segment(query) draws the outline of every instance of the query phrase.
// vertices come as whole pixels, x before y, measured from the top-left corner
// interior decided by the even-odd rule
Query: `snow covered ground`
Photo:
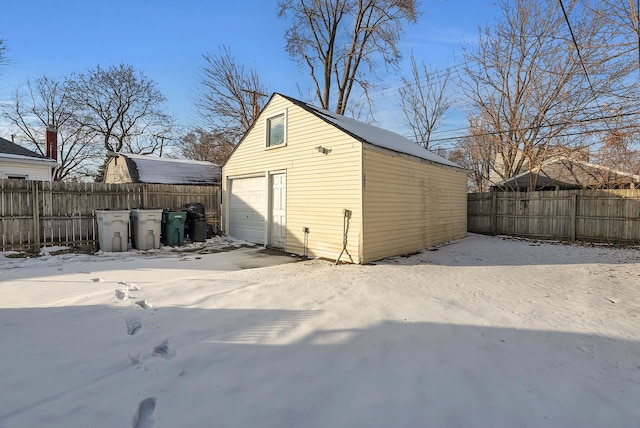
[[[640,425],[640,250],[573,246],[470,235],[465,239],[408,257],[393,258],[371,265],[337,265],[321,260],[301,261],[248,247],[215,254],[209,250],[236,244],[217,238],[201,248],[89,255],[66,254],[29,259],[0,258],[0,427],[357,427],[635,427]]]

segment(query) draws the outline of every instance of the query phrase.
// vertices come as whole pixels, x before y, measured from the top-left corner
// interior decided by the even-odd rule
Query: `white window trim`
[[[3,173],[2,176],[3,179],[20,179],[29,180],[29,175],[27,174],[17,174],[7,173]]]
[[[266,118],[265,122],[264,131],[264,146],[265,150],[270,150],[279,148],[287,146],[288,142],[288,109],[284,109],[284,110],[274,114]],[[283,115],[284,122],[283,139],[283,143],[281,144],[270,146],[268,145],[269,133],[269,126],[270,120],[277,117]]]

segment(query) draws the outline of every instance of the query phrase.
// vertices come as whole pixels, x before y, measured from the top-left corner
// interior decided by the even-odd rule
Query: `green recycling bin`
[[[163,244],[167,246],[180,246],[184,244],[184,228],[187,215],[186,211],[174,211],[164,210],[162,213],[161,239]]]

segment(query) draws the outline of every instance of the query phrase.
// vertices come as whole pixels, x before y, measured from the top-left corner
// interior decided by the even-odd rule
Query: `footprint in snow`
[[[140,317],[127,317],[129,318],[125,318],[125,320],[127,328],[127,334],[130,335],[135,335],[141,331],[142,327],[142,322]]]
[[[128,289],[124,288],[126,289],[119,290],[121,289],[116,289],[115,292],[116,297],[120,300],[127,300],[129,296],[128,295]]]
[[[102,282],[106,281],[102,278],[98,277],[96,278],[92,278],[92,281],[95,282]]]
[[[152,355],[156,356],[160,356],[165,359],[171,359],[176,356],[177,352],[172,348],[168,340],[164,340],[161,344],[153,348]]]
[[[142,301],[137,301],[136,304],[137,305],[142,308],[145,309],[151,309],[153,306],[145,300],[140,300]]]
[[[123,285],[130,291],[140,291],[138,284],[124,281],[121,281],[117,284]]]
[[[140,367],[142,367],[143,363],[142,358],[141,360],[140,355],[139,353],[135,355],[128,354],[130,362],[133,366]]]
[[[143,400],[139,403],[138,407],[133,419],[132,424],[132,428],[148,428],[152,427],[154,423],[153,414],[156,404],[156,398],[150,397]]]

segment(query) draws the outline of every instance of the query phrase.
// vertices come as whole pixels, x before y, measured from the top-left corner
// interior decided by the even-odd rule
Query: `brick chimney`
[[[45,142],[46,156],[53,159],[57,161],[58,156],[57,135],[57,129],[50,127],[46,127]]]

